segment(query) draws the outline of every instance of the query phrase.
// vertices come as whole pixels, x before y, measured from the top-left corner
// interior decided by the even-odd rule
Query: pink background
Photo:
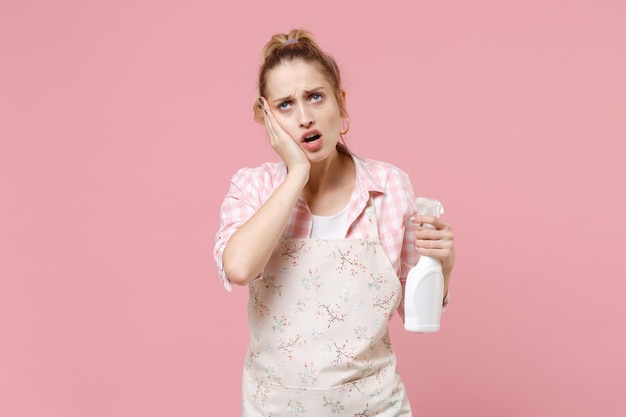
[[[623,248],[626,235],[623,148],[626,137],[626,4],[622,1],[398,1],[374,2],[314,1],[201,2],[197,1],[4,1],[0,12],[0,417],[236,416],[239,412],[241,367],[247,340],[244,288],[227,294],[218,282],[211,253],[221,199],[236,168],[274,159],[261,126],[251,120],[259,52],[271,34],[298,26],[314,31],[321,45],[337,58],[344,74],[351,120],[349,144],[358,154],[391,162],[410,172],[417,194],[440,199],[455,230],[458,256],[452,284],[452,301],[439,333],[421,336],[404,332],[398,319],[392,320],[392,335],[413,406],[417,416],[624,416],[626,290]]]

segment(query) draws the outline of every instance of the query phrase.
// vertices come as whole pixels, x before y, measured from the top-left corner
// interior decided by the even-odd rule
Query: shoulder
[[[376,206],[377,214],[382,217],[381,233],[385,233],[390,230],[401,230],[403,223],[412,211],[414,196],[413,185],[407,172],[400,168],[390,163],[372,159],[365,159],[361,158],[359,162],[355,162],[362,175],[363,184],[371,194],[372,192]]]
[[[281,181],[285,174],[285,166],[283,162],[267,162],[255,167],[244,167],[237,170],[231,179],[231,183],[240,188],[255,187],[255,188],[272,186],[277,182]]]
[[[407,172],[399,167],[388,162],[367,158],[363,158],[355,157],[355,163],[357,170],[364,176],[366,180],[372,183],[372,186],[383,188],[378,191],[383,191],[389,187],[402,187],[411,186],[410,178]]]
[[[392,164],[388,162],[367,158],[361,159],[363,163],[371,170],[379,175],[386,176],[399,176],[408,177],[408,174],[402,169],[397,166]]]

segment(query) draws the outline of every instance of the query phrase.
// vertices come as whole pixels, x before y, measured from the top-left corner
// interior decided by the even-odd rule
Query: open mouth
[[[315,134],[314,134],[307,136],[304,137],[304,141],[305,143],[309,143],[314,141],[320,138],[321,136],[321,135],[317,133]]]

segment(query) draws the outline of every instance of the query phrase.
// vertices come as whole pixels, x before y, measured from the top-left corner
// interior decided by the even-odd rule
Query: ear
[[[260,107],[259,103],[256,99],[253,106],[253,110],[254,120],[260,124],[264,124],[264,115],[263,111]]]

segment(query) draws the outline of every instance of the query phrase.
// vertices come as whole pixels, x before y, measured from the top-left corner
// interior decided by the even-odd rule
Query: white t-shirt
[[[331,216],[324,216],[312,215],[312,223],[311,238],[324,239],[332,239],[345,237],[347,226],[348,205],[340,212]]]

